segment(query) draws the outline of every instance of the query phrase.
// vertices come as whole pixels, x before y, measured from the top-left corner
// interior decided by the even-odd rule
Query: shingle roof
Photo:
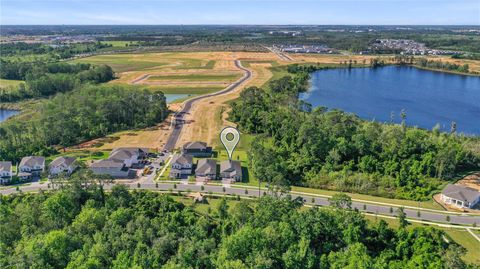
[[[186,142],[188,143],[184,144],[183,149],[187,149],[190,150],[194,149],[199,150],[205,150],[207,147],[207,143],[198,141],[194,141],[196,142]]]
[[[27,166],[32,167],[37,165],[38,166],[43,166],[45,162],[45,158],[41,156],[29,156],[22,158],[22,159],[19,166]]]
[[[200,159],[197,164],[196,173],[207,174],[215,174],[216,172],[216,167],[217,163],[216,160],[210,159]]]
[[[472,203],[477,200],[480,196],[480,192],[472,188],[467,187],[458,185],[449,184],[443,189],[442,194],[446,196],[457,200],[464,201],[471,203]]]
[[[0,172],[3,171],[5,171],[10,172],[12,168],[12,163],[9,161],[1,161],[0,164]]]
[[[59,166],[63,164],[68,167],[69,166],[73,164],[76,160],[76,157],[62,156],[60,157],[58,157],[55,159],[50,163],[50,167],[55,167]]]
[[[220,165],[220,172],[234,172],[234,170],[237,174],[241,174],[241,162],[239,161],[233,161],[225,160],[227,161],[222,161]]]
[[[104,159],[93,163],[90,167],[93,168],[123,168],[124,165],[122,161],[109,159]]]
[[[139,155],[148,153],[148,149],[144,148],[126,147],[122,147],[124,148],[117,148],[113,149],[109,155],[109,158],[112,159],[122,160],[123,161],[130,158],[134,155]]]
[[[176,154],[172,161],[172,164],[177,163],[182,164],[180,165],[188,164],[192,164],[193,162],[193,157],[189,155],[182,154],[178,154],[177,156]]]

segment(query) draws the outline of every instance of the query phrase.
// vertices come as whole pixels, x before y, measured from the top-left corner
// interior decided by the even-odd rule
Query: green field
[[[140,58],[141,57],[134,57],[130,54],[116,54],[114,55],[101,55],[90,57],[83,58],[74,60],[73,62],[87,63],[99,65],[99,64],[103,64],[111,66],[115,72],[137,71],[149,68],[164,66],[170,63],[167,61],[164,62],[160,61],[149,61],[148,56],[144,55]]]
[[[99,43],[111,45],[114,47],[123,48],[128,48],[128,46],[132,45],[136,45],[139,43],[135,41],[102,41]]]
[[[167,80],[184,81],[193,82],[214,81],[233,81],[241,77],[242,76],[234,74],[228,75],[216,75],[194,74],[180,74],[178,75],[173,75],[155,76],[151,76],[147,79],[150,80]]]
[[[10,88],[11,87],[15,87],[24,82],[20,80],[12,80],[0,79],[0,89]]]

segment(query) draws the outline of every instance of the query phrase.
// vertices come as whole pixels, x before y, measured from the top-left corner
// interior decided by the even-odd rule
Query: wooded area
[[[474,268],[465,264],[460,258],[464,249],[452,242],[448,243],[444,240],[442,231],[429,227],[393,230],[383,220],[371,226],[358,211],[336,208],[313,208],[299,211],[302,201],[266,196],[255,202],[241,201],[230,207],[226,199],[219,202],[214,210],[203,213],[196,212],[195,208],[176,202],[167,194],[144,191],[129,192],[125,187],[117,185],[108,194],[97,184],[90,185],[86,191],[80,183],[90,182],[88,174],[78,175],[66,187],[53,193],[21,194],[0,198],[0,268],[73,268],[77,269],[112,268],[116,269],[145,268],[356,268]]]
[[[82,84],[91,83],[100,83],[109,81],[114,78],[114,72],[110,66],[104,65],[93,66],[85,63],[71,64],[58,62],[54,63],[26,62],[5,61],[0,59],[0,63],[2,67],[0,70],[0,78],[4,79],[19,80],[25,80],[25,84],[21,83],[13,89],[5,88],[0,89],[0,102],[12,102],[35,97],[44,97],[56,94],[70,91]]]
[[[0,159],[15,161],[24,156],[33,155],[40,155],[47,156],[54,152],[54,146],[62,147],[74,145],[84,141],[104,136],[115,131],[152,126],[162,121],[168,114],[165,96],[160,92],[153,93],[148,90],[133,90],[126,86],[117,85],[113,86],[107,85],[87,85],[79,89],[64,94],[60,93],[53,98],[40,103],[34,113],[29,119],[12,119],[0,125]]]

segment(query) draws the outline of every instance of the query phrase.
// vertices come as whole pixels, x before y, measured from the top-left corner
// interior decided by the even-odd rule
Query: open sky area
[[[275,0],[264,1],[244,0],[220,0],[214,1],[192,0],[188,1],[176,0],[58,0],[51,1],[36,0],[0,0],[1,13],[0,23],[4,25],[21,24],[25,25],[34,24],[182,24],[371,24],[394,25],[480,25],[480,0],[336,0],[301,0],[297,1]]]

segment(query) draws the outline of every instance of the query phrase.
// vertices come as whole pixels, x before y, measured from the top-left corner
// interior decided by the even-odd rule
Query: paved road
[[[224,94],[230,92],[234,90],[247,80],[251,78],[252,74],[251,71],[245,68],[241,65],[240,61],[235,60],[236,67],[246,72],[243,77],[223,90],[218,92],[213,93],[200,96],[190,99],[185,102],[182,110],[176,114],[176,124],[167,141],[164,146],[164,150],[172,151],[175,147],[180,135],[182,129],[184,125],[184,120],[185,116],[190,110],[193,104],[197,101],[207,98]]]
[[[214,185],[204,185],[204,190],[201,190],[201,186],[188,184],[176,183],[176,190],[173,183],[158,183],[158,185],[154,183],[141,183],[139,189],[137,183],[127,183],[126,186],[132,189],[137,189],[165,191],[179,191],[188,191],[210,192],[220,194],[229,194],[238,195],[244,197],[258,197],[259,193],[259,189],[247,188],[240,186],[233,187],[233,188]],[[426,210],[404,209],[407,216],[410,219],[457,225],[471,225],[475,223],[480,227],[480,216],[475,216],[461,215],[450,212],[440,213],[442,212],[434,212]],[[397,206],[379,205],[353,201],[352,206],[360,211],[375,214],[390,216],[397,216]],[[291,196],[294,198],[300,197],[308,204],[322,206],[329,206],[328,197],[321,197],[309,195],[301,195],[292,193]],[[33,192],[41,190],[49,190],[47,184],[42,184],[36,183],[31,185],[20,187],[20,190],[24,192]],[[0,194],[5,195],[13,194],[18,191],[14,188],[0,190]],[[109,190],[115,184],[107,184],[104,189]],[[266,190],[262,189],[260,195],[266,194]],[[450,221],[446,220],[449,215]],[[420,217],[417,216],[420,211]]]

